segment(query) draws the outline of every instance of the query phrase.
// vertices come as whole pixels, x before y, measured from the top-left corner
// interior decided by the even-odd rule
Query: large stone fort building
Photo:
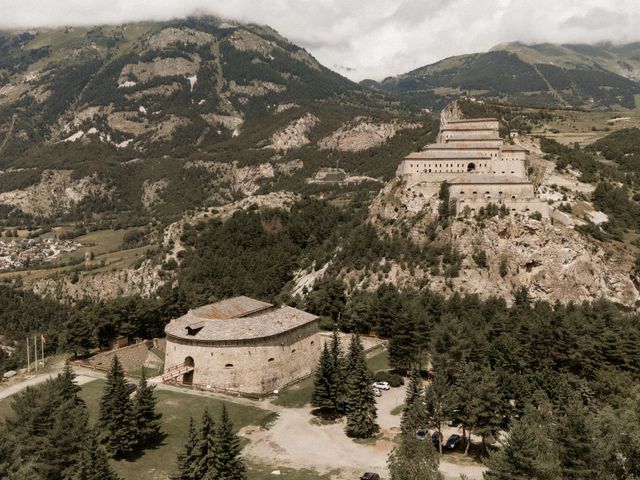
[[[183,316],[170,322],[165,329],[166,341],[165,373],[162,380],[198,386],[202,388],[247,394],[261,395],[283,387],[312,373],[320,356],[321,346],[317,316],[288,306],[277,307],[258,300],[240,296],[194,309]]]
[[[524,213],[538,211],[544,216],[548,216],[548,205],[535,197],[533,184],[528,180],[525,164],[527,152],[524,148],[508,144],[499,136],[499,121],[493,118],[459,119],[450,120],[443,115],[436,143],[427,145],[421,151],[410,154],[402,160],[397,170],[397,176],[406,181],[406,187],[410,190],[430,198],[439,191],[441,183],[446,181],[450,186],[450,198],[454,200],[457,212],[462,213],[467,206],[471,213],[491,203],[507,207],[511,212]]]

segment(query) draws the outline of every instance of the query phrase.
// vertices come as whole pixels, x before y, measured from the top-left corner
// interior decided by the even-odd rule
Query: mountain
[[[290,182],[289,189],[308,189],[305,179],[322,167],[335,166],[337,161],[350,174],[389,178],[396,167],[386,161],[389,152],[367,153],[367,138],[377,146],[397,136],[392,148],[399,156],[409,152],[414,142],[405,136],[422,137],[415,116],[404,114],[386,95],[365,89],[319,64],[307,51],[293,44],[268,27],[233,23],[208,16],[165,22],[0,33],[0,213],[12,224],[43,218],[134,223],[153,217],[175,219],[188,209],[231,201],[260,189],[280,188],[275,184]],[[367,130],[357,149],[332,148],[332,142],[317,143],[337,132],[349,132],[351,127]]]
[[[399,95],[409,104],[422,108],[440,108],[462,94],[479,98],[487,98],[508,103],[548,107],[569,107],[602,110],[633,109],[640,94],[640,42],[618,46],[607,43],[596,45],[557,45],[553,44],[525,45],[521,43],[510,43],[497,46],[488,52],[451,57],[404,74],[385,79],[378,85],[378,89]]]

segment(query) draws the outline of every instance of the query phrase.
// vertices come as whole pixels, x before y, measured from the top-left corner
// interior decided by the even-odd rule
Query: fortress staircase
[[[177,365],[168,368],[162,376],[162,381],[165,382],[176,379],[178,377],[194,370],[194,368],[192,365],[188,365],[185,363]]]

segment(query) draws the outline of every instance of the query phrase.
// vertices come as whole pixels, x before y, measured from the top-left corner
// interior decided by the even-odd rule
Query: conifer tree
[[[418,370],[414,370],[413,374],[411,375],[409,384],[407,388],[405,403],[401,420],[401,429],[403,433],[408,434],[414,433],[417,430],[426,426],[426,416],[425,405],[423,396],[424,390],[422,383],[422,379]]]
[[[485,462],[488,468],[484,474],[485,480],[553,480],[561,478],[561,471],[557,445],[555,444],[549,422],[541,417],[535,410],[529,408],[522,419],[511,424],[509,434],[503,442],[502,447],[491,453]]]
[[[415,323],[406,314],[399,312],[394,323],[393,334],[389,342],[389,360],[390,364],[393,368],[405,371],[409,369],[412,364],[416,363],[418,353],[417,348],[417,344],[415,336],[416,328]]]
[[[435,429],[439,436],[439,452],[441,456],[444,438],[442,434],[442,425],[446,420],[448,413],[448,398],[451,388],[444,375],[437,374],[431,383],[425,390],[425,417],[427,427]]]
[[[66,362],[61,373],[57,376],[57,384],[60,391],[61,399],[66,400],[73,399],[77,403],[84,402],[77,396],[81,389],[75,382],[76,376],[69,362]]]
[[[193,456],[194,460],[191,472],[191,478],[195,480],[203,480],[207,475],[211,476],[215,474],[215,458],[217,449],[215,435],[215,425],[207,409],[205,409],[203,413],[201,429],[199,430]]]
[[[335,405],[335,387],[334,383],[335,379],[334,364],[328,345],[325,343],[316,368],[314,380],[314,388],[311,401],[313,406],[323,411],[334,411]]]
[[[107,376],[105,389],[100,404],[100,411],[99,424],[103,432],[103,437],[106,442],[107,453],[113,457],[123,457],[132,452],[136,445],[138,437],[132,403],[128,394],[123,370],[118,358],[114,355],[110,370]]]
[[[64,477],[74,480],[118,480],[117,476],[110,467],[107,456],[103,449],[98,443],[98,433],[91,430],[82,446],[79,462],[75,468],[75,473],[69,477]]]
[[[349,437],[360,438],[367,438],[373,436],[378,433],[379,427],[376,422],[377,412],[375,398],[372,389],[372,376],[367,367],[366,360],[359,335],[354,335],[351,341],[350,352],[348,357],[353,363],[349,372],[347,420],[346,433]]]
[[[403,434],[399,445],[393,449],[388,458],[388,463],[391,480],[443,480],[444,476],[438,471],[438,457],[430,441],[421,441],[416,438],[414,434]]]
[[[221,415],[216,430],[216,445],[217,449],[215,459],[215,476],[207,477],[213,480],[242,480],[246,479],[246,467],[240,455],[241,449],[239,440],[237,436],[233,431],[233,426],[227,411],[226,405],[223,404]]]
[[[333,364],[333,369],[334,377],[333,381],[334,389],[334,408],[335,412],[342,415],[342,414],[346,413],[347,397],[347,373],[344,354],[338,331],[334,329],[331,345],[331,357]]]
[[[143,369],[136,393],[134,403],[134,413],[139,445],[158,439],[161,431],[160,419],[162,415],[156,411],[156,400],[153,392],[155,387],[148,384],[145,374]]]
[[[195,427],[193,417],[190,417],[189,425],[187,434],[187,438],[182,452],[178,454],[177,458],[178,474],[170,476],[172,480],[195,480],[192,473],[193,466],[196,462],[196,452],[198,437],[198,433]]]

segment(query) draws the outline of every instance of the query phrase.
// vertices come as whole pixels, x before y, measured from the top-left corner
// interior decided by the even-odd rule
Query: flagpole
[[[34,336],[34,350],[35,356],[34,354],[35,360],[35,371],[39,370],[38,369],[38,365],[37,346],[37,336]]]
[[[45,361],[45,352],[44,354],[45,344],[44,337],[41,333],[41,345],[42,363],[44,369]]]
[[[29,349],[30,351],[29,340],[27,336],[26,342],[27,362],[27,372],[29,375],[30,371],[30,356]]]

